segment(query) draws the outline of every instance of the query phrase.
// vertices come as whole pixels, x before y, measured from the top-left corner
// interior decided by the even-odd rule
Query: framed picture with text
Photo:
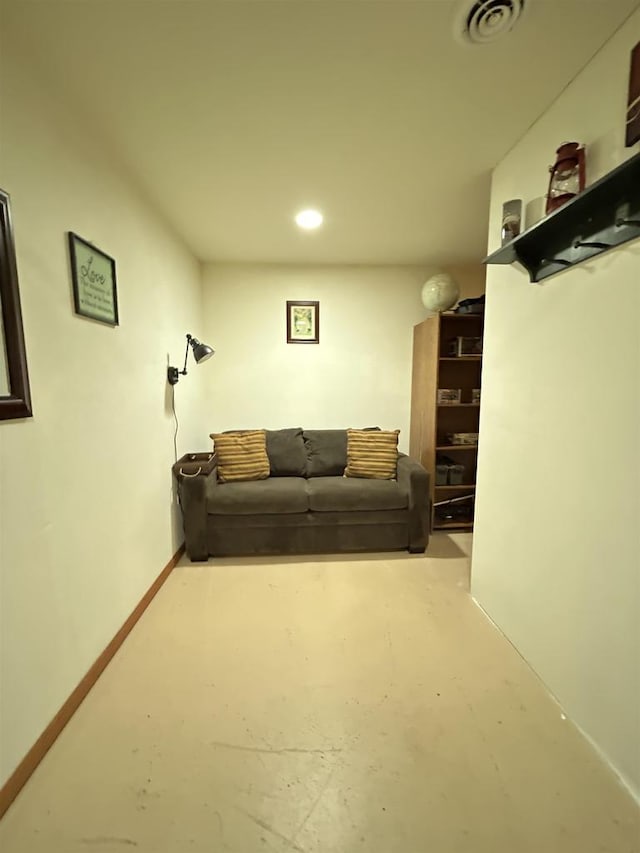
[[[74,296],[76,314],[113,326],[119,325],[117,298],[115,260],[73,232],[68,232],[68,236]]]
[[[319,301],[287,301],[286,306],[287,343],[296,343],[319,344]]]

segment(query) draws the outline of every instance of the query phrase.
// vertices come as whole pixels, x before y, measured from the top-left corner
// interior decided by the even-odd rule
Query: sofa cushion
[[[307,477],[342,476],[347,462],[347,433],[345,429],[337,430],[330,430],[304,430],[303,434],[307,456]]]
[[[354,478],[391,479],[396,477],[398,453],[397,449],[399,430],[387,431],[373,431],[358,429],[347,429],[347,465],[344,476]]]
[[[212,490],[207,502],[207,510],[208,514],[233,515],[282,514],[306,512],[309,507],[308,498],[305,487],[307,481],[303,478],[291,477],[276,477],[254,482],[235,482],[220,484]]]
[[[269,460],[271,476],[297,476],[304,477],[306,473],[307,456],[303,437],[302,428],[288,428],[277,430],[266,430],[266,449]]]
[[[214,440],[214,450],[217,457],[218,477],[221,482],[257,480],[268,478],[270,470],[269,463],[266,451],[266,438],[264,430],[247,430],[228,433],[212,433],[210,437]]]
[[[306,481],[310,510],[315,511],[352,511],[404,509],[409,505],[406,493],[402,491],[395,480],[385,480],[337,477],[316,477]]]

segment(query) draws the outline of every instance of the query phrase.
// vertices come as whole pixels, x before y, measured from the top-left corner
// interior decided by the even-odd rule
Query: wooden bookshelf
[[[481,388],[482,355],[452,355],[452,348],[458,347],[458,338],[482,338],[484,314],[464,314],[442,313],[428,318],[414,327],[410,447],[410,455],[419,460],[430,473],[432,505],[440,501],[475,493],[477,457],[477,444],[450,443],[448,436],[458,433],[475,433],[479,432],[480,403],[472,401],[472,390]],[[459,502],[432,510],[432,529],[473,529],[473,501],[469,501],[468,513],[463,512],[463,503]],[[452,463],[464,467],[463,483],[436,485],[436,465],[448,456]],[[461,389],[461,403],[438,404],[438,389]],[[456,518],[446,517],[452,514],[460,516]]]

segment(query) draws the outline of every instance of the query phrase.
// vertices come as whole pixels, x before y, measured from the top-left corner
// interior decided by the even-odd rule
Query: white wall
[[[27,46],[16,45],[14,56],[5,38],[0,69],[2,132],[0,139],[0,186],[11,194],[19,276],[34,418],[0,423],[0,785],[5,781],[179,546],[183,540],[172,494],[173,426],[166,380],[167,357],[181,366],[187,330],[198,335],[201,298],[199,265],[135,191],[95,138],[88,136],[77,104],[70,113],[42,81],[34,81],[17,55],[30,56]],[[116,258],[120,325],[115,329],[74,315],[66,237],[71,229]],[[176,389],[181,428],[178,453],[200,443],[201,367],[182,380]]]
[[[535,286],[518,267],[489,267],[488,272],[476,519],[472,567],[472,593],[543,679],[573,719],[592,740],[636,794],[640,792],[640,360],[638,325],[640,313],[640,242],[635,242]],[[528,202],[544,194],[556,146],[570,138],[587,143],[588,180],[593,181],[639,149],[624,149],[624,120],[631,48],[640,38],[640,12],[636,12],[495,170],[492,188],[489,251],[499,246],[501,204],[504,200],[518,196]]]
[[[400,430],[400,449],[408,450],[413,326],[427,315],[419,295],[428,272],[418,267],[281,266],[239,265],[207,265],[204,270],[204,303],[206,336],[217,350],[216,371],[208,373],[207,432],[236,428],[303,426],[307,428],[332,428],[373,426]],[[320,345],[286,344],[286,301],[295,299],[320,301]],[[483,269],[455,268],[465,292],[482,289]]]

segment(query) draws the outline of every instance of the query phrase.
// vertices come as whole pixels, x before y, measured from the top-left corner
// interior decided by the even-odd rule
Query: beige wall
[[[480,263],[473,265],[450,265],[446,267],[446,271],[451,275],[458,284],[460,293],[459,300],[478,297],[485,293],[486,285],[486,267]]]
[[[181,543],[182,537],[172,493],[173,426],[166,381],[167,358],[181,364],[186,332],[200,333],[201,286],[199,266],[131,187],[126,177],[84,129],[81,107],[69,114],[42,80],[36,82],[3,44],[0,84],[2,131],[0,138],[0,186],[11,195],[34,418],[0,424],[0,784],[5,781]],[[68,229],[92,241],[116,259],[121,325],[115,329],[74,315],[66,243]],[[181,381],[176,390],[180,422],[179,453],[199,443],[202,367]],[[30,54],[18,45],[15,53]]]
[[[204,304],[206,333],[218,350],[219,370],[208,375],[207,423],[209,431],[245,427],[275,428],[298,425],[313,428],[378,425],[388,429],[400,428],[400,449],[408,449],[413,326],[427,315],[419,295],[428,272],[416,267],[298,267],[255,265],[206,265],[204,272]],[[286,344],[285,303],[292,299],[320,300],[320,345]],[[466,286],[475,284],[473,269],[461,268]],[[482,279],[482,267],[474,274]]]
[[[488,275],[477,500],[472,569],[472,594],[545,681],[569,715],[580,726],[637,795],[640,791],[640,410],[640,356],[638,326],[640,311],[640,242],[635,242],[536,286],[516,267],[489,267]],[[517,196],[528,202],[544,193],[556,146],[571,138],[587,143],[588,177],[592,182],[637,150],[624,149],[624,122],[630,51],[640,36],[640,14],[636,13],[498,166],[493,177],[489,250],[499,246],[501,202]]]

